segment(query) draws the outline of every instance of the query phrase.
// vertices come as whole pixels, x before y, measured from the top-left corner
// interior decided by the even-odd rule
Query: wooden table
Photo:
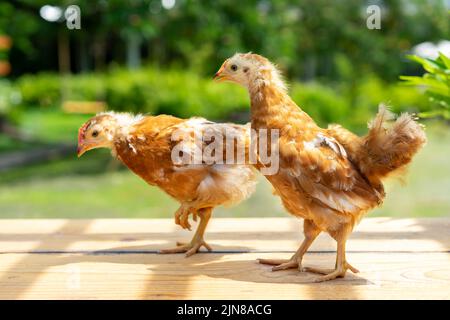
[[[450,219],[410,219],[366,218],[356,229],[348,243],[348,261],[361,270],[359,274],[348,273],[346,278],[324,283],[311,283],[316,275],[291,270],[271,272],[270,267],[256,263],[256,258],[288,258],[302,240],[301,221],[289,218],[249,218],[235,219],[213,218],[207,232],[207,239],[214,249],[214,253],[202,253],[186,259],[183,255],[159,255],[156,250],[173,246],[176,240],[189,240],[192,234],[173,224],[173,219],[123,220],[0,220],[0,298],[7,299],[241,299],[450,299]],[[335,242],[325,234],[317,239],[304,261],[305,265],[333,267],[335,258]]]

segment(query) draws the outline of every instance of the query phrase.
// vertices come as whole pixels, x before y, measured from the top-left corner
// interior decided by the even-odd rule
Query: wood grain
[[[257,258],[288,258],[301,239],[300,222],[290,218],[216,219],[212,221],[207,237],[216,252],[198,254],[189,258],[179,255],[160,255],[155,253],[157,249],[173,245],[174,240],[189,239],[190,233],[178,230],[171,220],[0,220],[0,299],[7,299],[244,299],[450,299],[450,219],[406,219],[370,218],[363,221],[348,243],[348,261],[362,271],[356,275],[349,273],[345,279],[322,283],[311,283],[316,275],[291,270],[271,272],[269,267],[256,263]],[[320,237],[305,258],[305,264],[330,268],[335,264],[334,242],[326,236]]]
[[[0,220],[0,252],[7,253],[50,251],[79,252],[100,250],[121,251],[155,252],[160,249],[170,247],[178,240],[188,241],[194,233],[183,230],[170,219],[134,219],[130,220],[116,219],[94,220],[13,220]],[[440,252],[450,250],[450,219],[435,218],[431,219],[408,219],[366,218],[356,228],[347,245],[349,251],[435,251]],[[303,238],[301,221],[293,218],[214,218],[207,229],[206,239],[217,252],[228,252],[295,251]],[[335,242],[328,235],[322,234],[311,247],[311,251],[335,251]]]

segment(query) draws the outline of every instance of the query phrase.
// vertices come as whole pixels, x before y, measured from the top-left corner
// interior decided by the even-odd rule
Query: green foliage
[[[69,114],[54,110],[27,110],[26,115],[24,112],[20,123],[20,129],[28,134],[38,141],[49,144],[50,143],[58,143],[62,142],[67,143],[75,143],[78,132],[78,128],[91,117],[91,115],[83,114]]]
[[[334,122],[347,122],[346,120],[350,115],[351,109],[344,97],[338,94],[335,90],[330,87],[327,87],[318,83],[310,83],[306,84],[296,83],[291,87],[291,95],[293,100],[297,102],[299,106],[313,118],[317,120],[322,125]]]
[[[450,58],[439,52],[439,57],[434,60],[412,55],[407,58],[422,65],[426,72],[422,77],[414,76],[401,76],[400,79],[404,80],[406,85],[424,87],[431,103],[433,107],[429,111],[420,113],[420,116],[426,118],[441,116],[446,119],[450,119]]]
[[[50,73],[42,73],[38,75],[24,75],[18,80],[16,84],[22,95],[22,104],[25,106],[34,106],[45,107],[54,106],[60,103],[61,95],[61,79],[58,75]]]
[[[361,79],[356,90],[355,106],[359,109],[364,110],[373,110],[381,102],[389,105],[392,111],[396,113],[405,112],[405,111],[415,113],[429,111],[429,105],[426,98],[422,95],[420,91],[412,88],[406,87],[396,83],[392,84],[387,83],[378,78],[373,75],[369,75],[362,79]]]
[[[388,104],[393,112],[398,113],[407,111],[416,113],[429,110],[429,105],[426,98],[419,91],[396,84],[390,84],[383,81],[374,75],[369,75],[354,83],[342,83],[337,86],[325,86],[319,83],[296,83],[292,86],[291,93],[292,98],[298,103],[300,107],[314,118],[320,125],[325,126],[330,123],[338,123],[343,125],[360,133],[365,132],[367,122],[376,114],[379,103]]]
[[[405,66],[403,61],[404,53],[413,46],[424,41],[436,41],[448,38],[449,22],[445,0],[373,1],[348,0],[344,1],[316,0],[252,0],[176,1],[173,8],[164,8],[159,0],[78,0],[70,2],[63,0],[15,0],[14,2],[0,1],[0,30],[13,38],[14,46],[11,56],[14,76],[33,71],[54,69],[58,67],[55,49],[58,37],[63,34],[69,38],[72,49],[71,55],[76,71],[92,68],[98,71],[110,62],[125,64],[133,43],[137,42],[144,53],[143,58],[160,65],[176,65],[190,68],[205,75],[214,71],[225,58],[237,51],[252,51],[268,56],[289,71],[290,76],[309,80],[318,77],[338,80],[336,60],[337,55],[346,55],[360,75],[366,71],[375,72],[379,78],[394,80]],[[82,13],[82,29],[75,32],[68,30],[63,22],[47,22],[38,15],[40,7],[49,4],[65,9],[69,3],[78,5]],[[378,4],[382,9],[381,30],[370,30],[366,27],[367,7],[371,4]]]
[[[197,115],[215,119],[227,116],[230,112],[247,108],[248,102],[244,90],[232,85],[224,86],[214,83],[209,79],[200,78],[196,73],[188,71],[170,70],[163,71],[153,68],[146,68],[138,71],[132,72],[124,70],[115,70],[108,76],[106,101],[111,109],[118,110],[129,110],[137,112],[163,113],[186,117]]]
[[[8,81],[4,80],[0,82],[0,114],[5,114],[10,110],[11,106],[11,95],[13,94],[13,90],[12,87]]]
[[[131,111],[135,112],[139,111],[144,112],[155,112],[155,106],[151,97],[152,91],[153,91],[152,87],[146,84],[146,80],[141,73],[132,73],[120,70],[114,72],[110,75],[105,77],[105,91],[104,93],[105,99],[110,109],[120,111]]]
[[[15,88],[13,84],[7,80],[3,79],[0,79],[0,117],[4,117],[10,122],[18,122],[20,115],[20,110],[16,107],[20,102],[21,97],[19,91]]]
[[[202,116],[214,119],[224,118],[232,112],[248,109],[248,102],[247,93],[242,89],[234,85],[214,83],[211,79],[201,78],[193,72],[174,70],[161,70],[150,67],[132,71],[117,68],[101,74],[83,74],[63,78],[56,74],[49,74],[25,75],[16,82],[22,96],[22,106],[26,107],[33,106],[44,108],[53,108],[61,106],[64,88],[67,100],[84,101],[105,101],[111,110],[139,112],[156,114],[165,113],[183,117],[196,116]]]
[[[66,99],[78,101],[105,101],[111,110],[158,114],[163,113],[183,117],[200,116],[215,120],[227,119],[232,113],[248,111],[249,105],[248,93],[237,85],[224,83],[218,84],[207,78],[200,77],[193,71],[181,71],[177,69],[164,70],[153,67],[148,67],[134,71],[118,68],[99,74],[83,74],[62,78],[57,74],[41,74],[24,76],[17,81],[17,86],[22,96],[22,108],[34,106],[46,109],[60,108],[64,82],[66,87]],[[396,84],[388,84],[374,75],[367,75],[366,77],[353,81],[343,82],[338,85],[330,84],[326,85],[316,82],[305,83],[293,82],[290,93],[294,100],[322,126],[332,123],[340,123],[356,130],[363,131],[368,120],[376,113],[378,104],[382,102],[391,105],[394,112],[430,112],[430,105],[425,97],[417,90]]]
[[[103,101],[105,98],[105,91],[107,87],[106,83],[107,79],[103,74],[80,74],[82,75],[71,76],[67,76],[59,79],[60,93],[64,88],[64,81],[66,82],[67,90],[68,99],[78,101],[82,100],[87,101]],[[57,98],[60,99],[60,96]]]

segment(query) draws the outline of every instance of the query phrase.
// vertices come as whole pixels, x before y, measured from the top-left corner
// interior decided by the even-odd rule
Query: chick
[[[161,253],[175,253],[186,252],[186,256],[194,255],[203,245],[209,252],[211,248],[204,240],[204,233],[214,207],[221,205],[234,205],[249,197],[255,191],[256,179],[256,172],[253,167],[242,163],[225,163],[210,161],[191,162],[201,151],[211,145],[211,139],[200,139],[200,145],[194,137],[207,133],[209,137],[228,137],[224,144],[224,150],[231,145],[234,149],[238,143],[242,143],[244,151],[248,150],[249,132],[249,125],[219,124],[200,118],[182,119],[166,115],[148,116],[109,112],[99,114],[87,121],[79,130],[78,143],[78,156],[93,148],[109,148],[115,156],[126,166],[149,184],[158,187],[180,203],[180,207],[175,214],[175,222],[190,231],[189,215],[193,214],[195,221],[198,214],[200,221],[198,227],[190,243],[185,244],[179,243],[176,248],[162,250]]]
[[[305,239],[295,254],[288,260],[260,259],[260,263],[275,265],[272,270],[279,270],[291,268],[323,274],[317,281],[325,281],[345,276],[347,270],[359,272],[347,262],[345,254],[346,242],[354,227],[361,219],[365,213],[381,204],[386,194],[381,180],[392,174],[401,172],[425,143],[426,139],[423,129],[410,115],[405,114],[400,117],[389,127],[392,116],[385,108],[381,107],[378,115],[371,124],[367,136],[360,137],[339,126],[331,126],[327,129],[320,128],[289,96],[285,85],[277,68],[267,59],[259,55],[249,53],[235,55],[225,61],[215,76],[217,81],[230,81],[245,87],[249,92],[251,103],[251,127],[257,131],[264,129],[275,130],[279,132],[278,150],[279,154],[279,170],[274,174],[266,176],[275,189],[287,211],[296,216],[304,219],[304,231]],[[328,232],[337,241],[337,254],[335,269],[331,270],[302,267],[303,256],[320,232]],[[258,163],[256,167],[261,170],[262,165]]]

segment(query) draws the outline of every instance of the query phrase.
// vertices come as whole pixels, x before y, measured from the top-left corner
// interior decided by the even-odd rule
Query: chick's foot
[[[163,249],[159,251],[159,253],[164,254],[185,253],[186,253],[186,257],[192,256],[193,255],[198,252],[201,247],[203,246],[209,251],[213,250],[212,249],[210,245],[206,243],[203,239],[198,239],[200,240],[193,240],[189,243],[185,243],[177,242],[177,247],[168,249]]]
[[[321,274],[325,275],[315,279],[314,283],[315,282],[322,282],[342,277],[342,278],[346,276],[346,271],[349,270],[353,272],[358,274],[359,270],[349,264],[350,263],[345,262],[344,267],[338,267],[335,269],[325,269],[309,267],[305,267],[303,271]]]
[[[302,258],[293,257],[290,259],[258,259],[257,261],[262,264],[274,265],[274,266],[271,271],[275,271],[284,270],[297,268],[300,270],[298,271],[303,271],[302,264]]]

